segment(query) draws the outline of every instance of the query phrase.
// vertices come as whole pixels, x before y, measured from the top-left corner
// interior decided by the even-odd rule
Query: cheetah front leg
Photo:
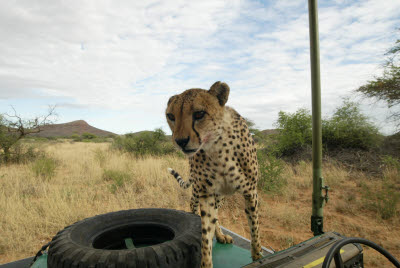
[[[251,251],[252,259],[255,260],[262,258],[261,251],[261,247],[259,235],[259,231],[258,210],[258,196],[256,192],[255,193],[244,195],[245,201],[245,212],[247,216],[248,222],[250,228],[251,236]]]
[[[221,206],[223,201],[223,197],[219,196],[221,195],[217,195],[215,196],[216,202],[215,201],[216,219],[216,223],[215,232],[216,240],[220,243],[224,244],[228,243],[229,244],[233,242],[233,241],[232,237],[228,235],[224,235],[220,227],[219,221],[217,216],[218,214],[218,210]]]
[[[200,204],[200,211],[202,227],[202,242],[201,253],[202,259],[201,264],[201,268],[213,268],[212,257],[212,250],[213,238],[215,231],[216,222],[217,222],[215,206],[215,199],[214,195],[204,195],[206,196],[201,196],[199,200]]]

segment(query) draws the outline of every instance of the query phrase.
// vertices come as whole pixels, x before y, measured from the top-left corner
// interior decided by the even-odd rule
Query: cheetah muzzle
[[[257,180],[258,182],[258,165],[256,151],[253,140],[245,121],[235,110],[225,105],[228,99],[230,89],[226,83],[215,82],[208,91],[196,88],[187,90],[180,94],[173,96],[169,99],[166,114],[167,121],[172,131],[172,139],[174,144],[188,156],[190,167],[190,173],[188,181],[184,181],[177,172],[169,168],[168,170],[176,179],[181,187],[186,189],[192,186],[192,195],[190,206],[192,213],[198,213],[198,207],[200,203],[200,213],[202,225],[202,258],[201,267],[212,267],[212,240],[215,233],[218,243],[233,243],[232,237],[223,234],[220,228],[217,213],[224,196],[239,192],[245,197],[245,209],[251,234],[251,253],[253,260],[262,258],[259,234]]]

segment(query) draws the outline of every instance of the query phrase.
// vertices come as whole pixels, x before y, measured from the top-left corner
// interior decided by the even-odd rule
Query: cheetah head
[[[197,89],[189,89],[178,95],[174,95],[169,99],[166,114],[167,121],[172,131],[172,140],[188,157],[193,156],[198,150],[202,149],[207,150],[211,147],[213,142],[219,138],[222,132],[220,127],[223,122],[224,114],[224,106],[228,99],[230,89],[227,83],[215,82],[209,90]]]

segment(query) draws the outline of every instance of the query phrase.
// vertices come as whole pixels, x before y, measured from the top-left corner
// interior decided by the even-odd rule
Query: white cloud
[[[310,106],[310,88],[308,18],[306,3],[290,0],[270,2],[246,1],[186,1],[182,0],[168,1],[36,1],[0,1],[0,99],[7,100],[36,98],[43,96],[58,98],[65,110],[69,107],[96,107],[100,109],[121,111],[124,117],[113,118],[112,131],[125,132],[130,127],[134,130],[159,126],[164,119],[163,112],[169,96],[191,87],[207,88],[217,80],[227,81],[231,88],[231,97],[229,103],[245,116],[253,118],[261,128],[271,128],[279,110],[294,111],[299,108]],[[342,96],[351,94],[352,90],[382,71],[379,67],[384,52],[393,44],[395,28],[399,25],[400,1],[348,1],[338,0],[334,2],[322,1],[319,9],[321,49],[321,66],[324,112],[329,114],[340,102]],[[119,127],[115,122],[127,122]]]
[[[129,92],[136,89],[132,86],[138,82],[163,72],[171,58],[178,51],[180,44],[192,42],[191,47],[197,52],[200,47],[207,47],[207,38],[215,32],[219,26],[224,24],[235,15],[233,9],[222,16],[218,16],[227,6],[232,7],[231,2],[211,1],[194,1],[156,2],[141,4],[137,1],[118,2],[118,6],[111,1],[72,1],[65,5],[57,1],[42,2],[40,7],[37,2],[27,1],[16,4],[2,2],[2,22],[0,28],[0,35],[8,37],[0,46],[0,61],[9,65],[0,67],[0,77],[9,76],[15,84],[1,85],[1,88],[19,89],[24,87],[28,91],[34,88],[40,89],[44,94],[70,97],[74,97],[78,103],[110,107],[120,107],[121,103],[128,105],[132,103],[129,99]],[[26,84],[30,87],[22,86]]]

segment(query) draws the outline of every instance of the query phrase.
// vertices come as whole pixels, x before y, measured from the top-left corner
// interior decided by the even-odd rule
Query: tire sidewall
[[[84,267],[191,267],[197,267],[200,265],[201,231],[201,221],[199,216],[185,212],[170,209],[166,209],[148,208],[150,209],[134,209],[115,212],[99,215],[79,221],[59,232],[53,239],[49,246],[48,259],[48,267],[71,267],[75,266]],[[114,228],[131,224],[152,225],[157,225],[170,230],[174,233],[173,239],[169,241],[154,245],[141,248],[110,250],[93,248],[93,241],[100,235]]]

